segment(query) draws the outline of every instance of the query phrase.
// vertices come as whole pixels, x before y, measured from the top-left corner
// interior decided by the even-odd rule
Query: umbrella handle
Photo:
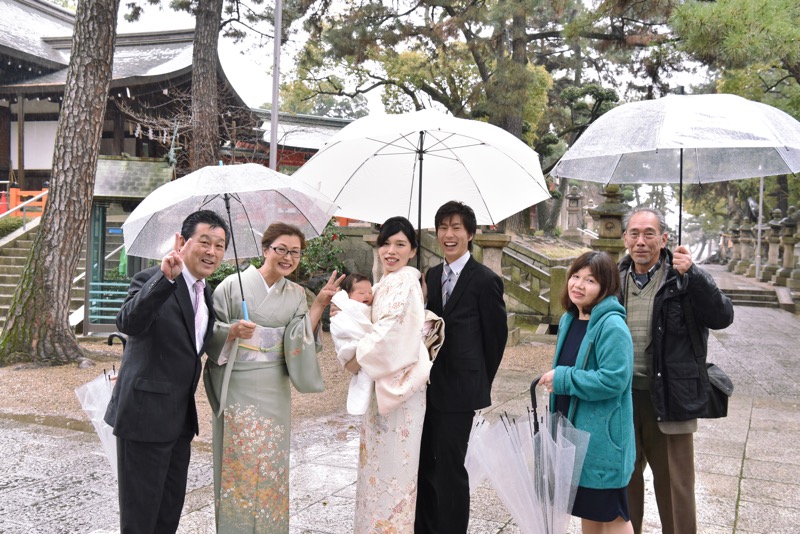
[[[543,375],[540,375],[531,382],[530,389],[531,402],[533,415],[534,433],[538,433],[539,429],[539,426],[537,410],[537,402],[535,389]]]
[[[243,298],[242,303],[242,310],[243,318],[244,320],[249,322],[249,315],[247,305],[245,300]]]
[[[530,388],[531,401],[532,409],[535,411],[537,407],[537,403],[535,389],[538,385],[539,382],[542,377],[542,374],[534,379],[531,383]]]

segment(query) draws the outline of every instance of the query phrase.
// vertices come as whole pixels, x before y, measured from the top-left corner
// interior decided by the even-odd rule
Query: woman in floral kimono
[[[289,527],[290,381],[302,393],[323,391],[323,384],[317,358],[321,345],[317,330],[323,312],[344,277],[335,280],[335,271],[309,309],[304,288],[286,279],[298,266],[305,244],[305,237],[297,227],[276,222],[268,227],[262,238],[264,262],[261,268],[251,267],[241,274],[244,298],[248,304],[250,321],[243,321],[242,294],[236,274],[226,278],[214,291],[214,307],[217,318],[204,372],[204,383],[213,412],[212,420],[215,504],[217,531],[227,533],[287,533]]]
[[[413,533],[414,527],[420,442],[426,404],[426,385],[431,366],[429,355],[422,340],[424,310],[419,271],[407,265],[417,252],[416,236],[412,224],[404,217],[392,217],[383,224],[377,240],[378,251],[384,274],[374,289],[372,309],[373,330],[358,342],[355,357],[344,366],[354,374],[362,368],[375,382],[368,409],[362,422],[354,529],[355,533]]]

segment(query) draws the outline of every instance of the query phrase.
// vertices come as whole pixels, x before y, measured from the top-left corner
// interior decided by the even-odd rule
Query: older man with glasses
[[[697,532],[693,435],[697,428],[697,418],[703,416],[708,399],[706,362],[708,329],[723,329],[733,322],[733,308],[730,299],[718,289],[712,277],[694,264],[688,247],[678,246],[673,252],[667,249],[668,234],[663,214],[654,208],[639,207],[627,214],[623,221],[625,229],[623,238],[629,253],[619,264],[622,287],[620,299],[627,311],[627,321],[634,344],[633,396],[636,460],[633,475],[628,487],[631,520],[636,533],[641,533],[644,509],[644,467],[650,463],[663,534],[690,534]]]

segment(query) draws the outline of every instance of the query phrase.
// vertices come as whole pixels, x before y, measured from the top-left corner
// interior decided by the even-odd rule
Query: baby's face
[[[350,299],[358,301],[368,305],[372,305],[372,290],[371,283],[367,280],[363,280],[354,284],[349,294],[348,295]]]

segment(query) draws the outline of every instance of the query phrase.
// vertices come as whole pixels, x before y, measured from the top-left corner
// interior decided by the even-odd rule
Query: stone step
[[[84,304],[84,296],[82,291],[73,290],[70,297],[70,310],[76,309]],[[0,318],[5,318],[13,296],[13,293],[6,295],[0,295],[0,309],[2,312]]]
[[[730,290],[725,290],[725,294],[729,297],[734,305],[743,306],[768,307],[772,307],[779,308],[780,304],[778,296],[774,290],[764,289],[732,289]]]
[[[773,302],[777,302],[778,300],[777,296],[773,292],[768,294],[749,294],[727,295],[733,301],[752,301]]]
[[[5,246],[0,248],[0,256],[9,257],[22,257],[27,258],[30,253],[30,247],[20,247],[16,242],[9,245],[15,245],[13,246]]]
[[[1,265],[13,267],[20,267],[24,266],[27,261],[27,256],[25,257],[3,256]]]

